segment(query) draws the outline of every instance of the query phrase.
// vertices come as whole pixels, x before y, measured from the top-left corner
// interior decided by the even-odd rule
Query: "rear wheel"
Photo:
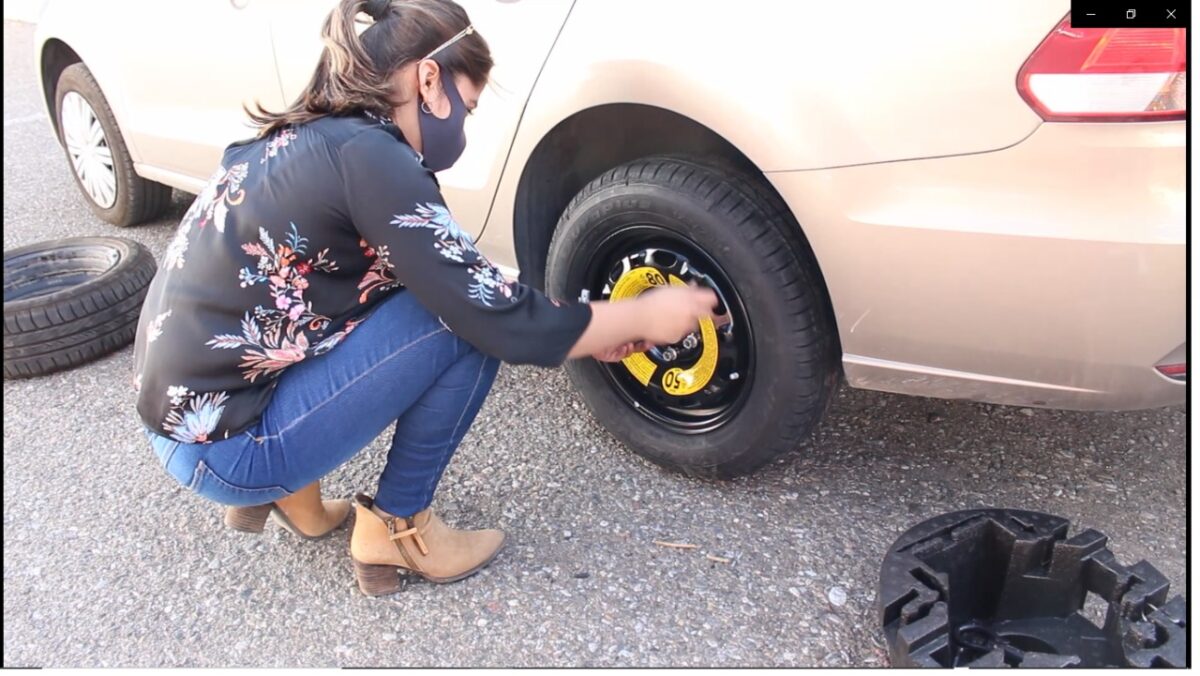
[[[119,227],[132,226],[154,218],[163,212],[170,203],[172,191],[170,187],[142,178],[135,172],[129,152],[106,100],[88,69],[80,62],[66,68],[59,77],[56,93],[56,113],[60,137],[78,187],[94,213],[100,218]]]
[[[836,339],[819,273],[797,227],[777,197],[731,168],[715,167],[676,157],[640,159],[606,173],[583,189],[561,217],[549,253],[546,288],[555,296],[620,302],[656,286],[700,283],[716,289],[727,324],[704,323],[677,344],[657,347],[613,365],[583,359],[568,363],[567,371],[598,420],[630,448],[654,462],[693,475],[723,478],[749,473],[775,457],[797,447],[819,421],[838,378]]]

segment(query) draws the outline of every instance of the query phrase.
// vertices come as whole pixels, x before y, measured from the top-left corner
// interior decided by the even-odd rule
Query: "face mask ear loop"
[[[474,33],[473,23],[440,45],[423,57],[420,61],[428,60],[438,53],[451,46],[463,38]],[[426,101],[422,101],[419,108],[422,113],[431,115],[434,113]],[[439,68],[443,67],[439,62]]]

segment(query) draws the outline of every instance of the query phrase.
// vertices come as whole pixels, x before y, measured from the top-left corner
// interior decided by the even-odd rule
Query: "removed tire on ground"
[[[776,457],[798,447],[822,417],[840,376],[836,331],[820,272],[797,224],[775,194],[736,169],[674,157],[650,157],[621,166],[594,180],[575,197],[560,219],[548,253],[547,289],[554,297],[620,301],[664,284],[701,283],[716,289],[729,323],[706,322],[677,345],[659,347],[612,365],[585,359],[567,363],[566,370],[598,420],[622,442],[651,461],[692,475],[723,478],[749,473]]]
[[[142,245],[125,239],[108,237],[84,237],[47,241],[5,252],[3,288],[4,322],[4,375],[6,379],[37,376],[77,366],[117,350],[133,341],[143,300],[157,268],[153,256]]]

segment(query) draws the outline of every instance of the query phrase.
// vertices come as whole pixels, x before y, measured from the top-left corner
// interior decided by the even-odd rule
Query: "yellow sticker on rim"
[[[718,353],[718,343],[714,324],[711,319],[703,319],[700,323],[702,351],[699,359],[687,369],[676,367],[667,370],[662,377],[661,384],[663,391],[675,396],[686,396],[699,391],[707,385],[715,372]],[[668,279],[654,267],[642,266],[628,271],[618,279],[610,295],[610,301],[617,301],[634,297],[656,286],[686,286],[686,282],[673,275]],[[621,361],[632,375],[644,386],[648,386],[658,366],[643,353],[636,353]]]

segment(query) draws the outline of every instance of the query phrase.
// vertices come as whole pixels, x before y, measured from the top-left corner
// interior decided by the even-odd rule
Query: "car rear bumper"
[[[1017,146],[989,153],[820,170],[770,173],[768,177],[789,203],[814,248],[831,295],[841,339],[847,380],[852,386],[944,398],[964,398],[1006,404],[1094,410],[1147,408],[1184,402],[1186,384],[1160,375],[1154,367],[1179,353],[1186,340],[1186,234],[1185,123],[1148,124],[1045,124]]]

